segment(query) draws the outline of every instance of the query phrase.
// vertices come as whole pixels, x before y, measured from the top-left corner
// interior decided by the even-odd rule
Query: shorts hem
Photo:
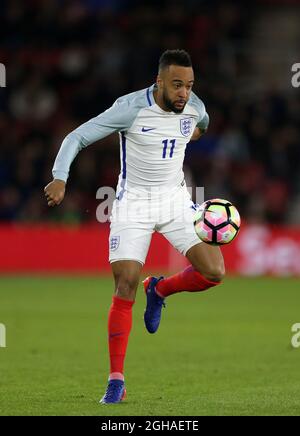
[[[115,262],[121,261],[125,261],[129,260],[131,261],[135,261],[139,263],[143,266],[145,265],[145,262],[142,261],[138,259],[134,258],[118,258],[116,259],[109,259],[109,263],[111,264]]]
[[[193,241],[195,242],[191,244],[188,248],[184,250],[182,254],[186,257],[187,252],[192,248],[197,245],[202,243],[204,242],[199,239],[198,241]]]

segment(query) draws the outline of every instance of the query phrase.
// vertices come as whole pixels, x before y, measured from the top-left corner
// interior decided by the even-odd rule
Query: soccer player
[[[147,255],[153,232],[157,231],[164,235],[171,244],[189,260],[190,266],[178,274],[165,278],[148,277],[143,283],[146,295],[145,326],[149,333],[155,333],[159,326],[165,298],[180,292],[200,292],[215,286],[221,282],[225,273],[223,259],[220,249],[200,242],[194,230],[193,221],[194,206],[184,181],[183,164],[186,146],[189,141],[198,139],[207,130],[209,119],[204,104],[192,91],[194,76],[190,55],[184,50],[167,50],[161,55],[156,83],[148,88],[120,97],[109,109],[77,128],[64,139],[54,164],[53,173],[54,180],[45,187],[45,195],[49,206],[59,205],[64,198],[66,183],[72,161],[80,150],[114,132],[120,132],[121,171],[111,217],[109,257],[115,282],[115,290],[108,318],[108,337],[110,360],[110,372],[107,390],[101,401],[103,403],[118,403],[125,397],[124,364],[128,340],[132,325],[132,310],[141,273]],[[181,219],[183,211],[186,219]]]

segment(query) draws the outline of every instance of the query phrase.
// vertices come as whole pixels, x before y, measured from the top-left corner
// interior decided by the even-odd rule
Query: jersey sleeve
[[[198,119],[196,125],[203,133],[207,130],[209,123],[209,116],[207,112],[204,104],[202,100],[194,93],[192,93],[190,101],[191,99],[191,104],[197,112],[198,114]]]
[[[209,121],[209,116],[205,110],[205,113],[202,119],[198,121],[199,122],[195,125],[204,133],[208,129]]]
[[[67,181],[71,164],[76,156],[82,149],[95,142],[115,132],[128,129],[132,124],[136,115],[136,111],[134,107],[128,99],[120,98],[107,110],[83,124],[66,136],[61,146],[56,158],[52,172],[54,178]]]

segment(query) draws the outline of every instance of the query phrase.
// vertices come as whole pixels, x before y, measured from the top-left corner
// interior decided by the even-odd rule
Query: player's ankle
[[[113,380],[117,380],[124,381],[124,375],[120,372],[113,372],[111,373],[110,373],[109,377],[109,381]]]
[[[161,291],[160,291],[159,287],[161,286],[163,279],[159,281],[155,287],[155,293],[161,298],[165,298],[165,297]]]

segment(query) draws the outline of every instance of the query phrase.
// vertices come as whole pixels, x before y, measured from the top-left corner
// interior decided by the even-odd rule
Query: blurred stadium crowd
[[[73,164],[65,200],[60,208],[48,210],[43,194],[43,188],[51,179],[51,171],[55,156],[65,135],[80,124],[108,108],[119,96],[151,85],[155,80],[159,55],[167,48],[186,48],[192,56],[196,77],[195,91],[205,103],[211,120],[209,131],[201,140],[190,144],[186,154],[187,182],[197,186],[205,186],[206,198],[223,197],[235,202],[244,218],[251,222],[300,223],[299,199],[300,195],[300,103],[299,92],[285,92],[267,82],[260,90],[256,91],[251,58],[246,49],[251,40],[254,22],[260,6],[252,1],[246,8],[244,3],[188,0],[181,2],[172,1],[88,0],[75,1],[41,0],[1,1],[0,30],[0,60],[7,68],[7,87],[0,89],[0,221],[33,222],[50,221],[75,223],[95,220],[95,211],[97,206],[96,191],[101,186],[116,186],[119,169],[119,148],[117,135],[113,135],[81,152]]]

